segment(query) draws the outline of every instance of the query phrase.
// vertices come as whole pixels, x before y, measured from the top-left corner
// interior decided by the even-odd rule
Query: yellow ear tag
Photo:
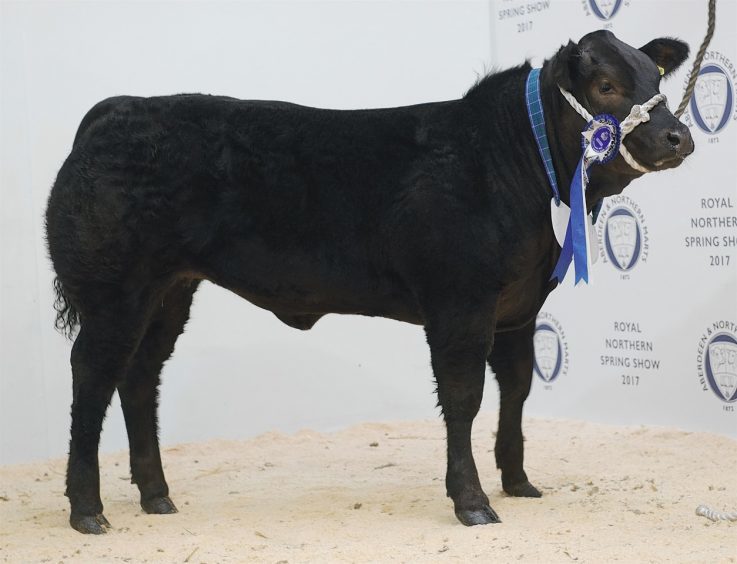
[[[658,67],[658,71],[659,69],[660,76],[664,76],[665,72],[665,69],[663,67],[659,66]]]

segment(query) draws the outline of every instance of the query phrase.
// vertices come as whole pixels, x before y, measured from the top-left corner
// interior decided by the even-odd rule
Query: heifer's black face
[[[584,36],[578,44],[570,43],[558,53],[556,79],[561,87],[572,92],[576,97],[592,114],[609,113],[621,121],[627,116],[634,104],[643,104],[659,92],[660,81],[678,68],[688,55],[688,45],[678,40],[666,38],[656,39],[639,49],[634,48],[617,39],[610,31],[597,31]],[[650,111],[650,121],[639,125],[626,137],[624,143],[634,158],[648,169],[661,170],[678,166],[694,150],[694,144],[688,129],[661,102]],[[620,159],[615,159],[611,166],[625,173],[639,174]]]

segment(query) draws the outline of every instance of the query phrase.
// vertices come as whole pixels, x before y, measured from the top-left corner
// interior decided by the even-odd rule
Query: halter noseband
[[[620,122],[619,152],[630,167],[642,173],[653,172],[639,163],[638,163],[625,147],[623,141],[625,137],[638,125],[650,120],[649,112],[660,102],[667,104],[665,95],[658,93],[642,105],[634,105],[626,118]],[[560,92],[577,113],[583,117],[588,123],[592,121],[593,117],[576,99],[571,93],[558,86]]]

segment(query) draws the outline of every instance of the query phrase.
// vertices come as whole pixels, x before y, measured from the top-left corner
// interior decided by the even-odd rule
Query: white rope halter
[[[643,166],[635,160],[626,148],[623,142],[626,135],[630,133],[636,126],[650,120],[649,111],[653,109],[658,103],[662,102],[667,104],[665,95],[658,93],[642,105],[634,105],[626,118],[620,122],[621,134],[619,152],[627,163],[634,169],[643,173],[651,172],[651,170]],[[571,93],[558,86],[561,93],[573,108],[578,113],[589,123],[594,117],[581,105]]]

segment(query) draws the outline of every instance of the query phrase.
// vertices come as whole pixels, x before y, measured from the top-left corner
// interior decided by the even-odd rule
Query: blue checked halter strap
[[[555,198],[556,204],[560,204],[560,196],[546,132],[545,125],[544,113],[540,96],[540,68],[536,68],[531,70],[528,76],[526,84],[526,99],[528,116],[534,133],[539,152]],[[592,212],[595,222],[602,205],[603,201],[601,200],[596,203]]]
[[[528,114],[542,161],[554,194],[556,205],[560,205],[560,196],[546,132],[544,114],[540,93],[540,73],[541,69],[536,68],[531,70],[528,76],[526,84],[526,102]]]
[[[556,206],[564,205],[561,200],[545,126],[544,112],[540,94],[540,68],[534,68],[528,75],[526,85],[526,103],[528,115],[542,161],[553,193]],[[551,277],[561,283],[572,260],[574,248],[578,250],[580,256],[581,243],[576,244],[572,238],[572,230],[568,229],[561,247],[561,254]],[[571,196],[571,204],[577,208],[582,216],[586,218],[585,201],[578,197],[576,202],[572,191]],[[603,202],[599,199],[592,211],[593,224],[595,223]],[[582,271],[584,280],[588,282],[588,265]],[[583,239],[579,230],[577,242]],[[577,271],[577,282],[580,277]],[[584,225],[581,229],[587,229]]]

